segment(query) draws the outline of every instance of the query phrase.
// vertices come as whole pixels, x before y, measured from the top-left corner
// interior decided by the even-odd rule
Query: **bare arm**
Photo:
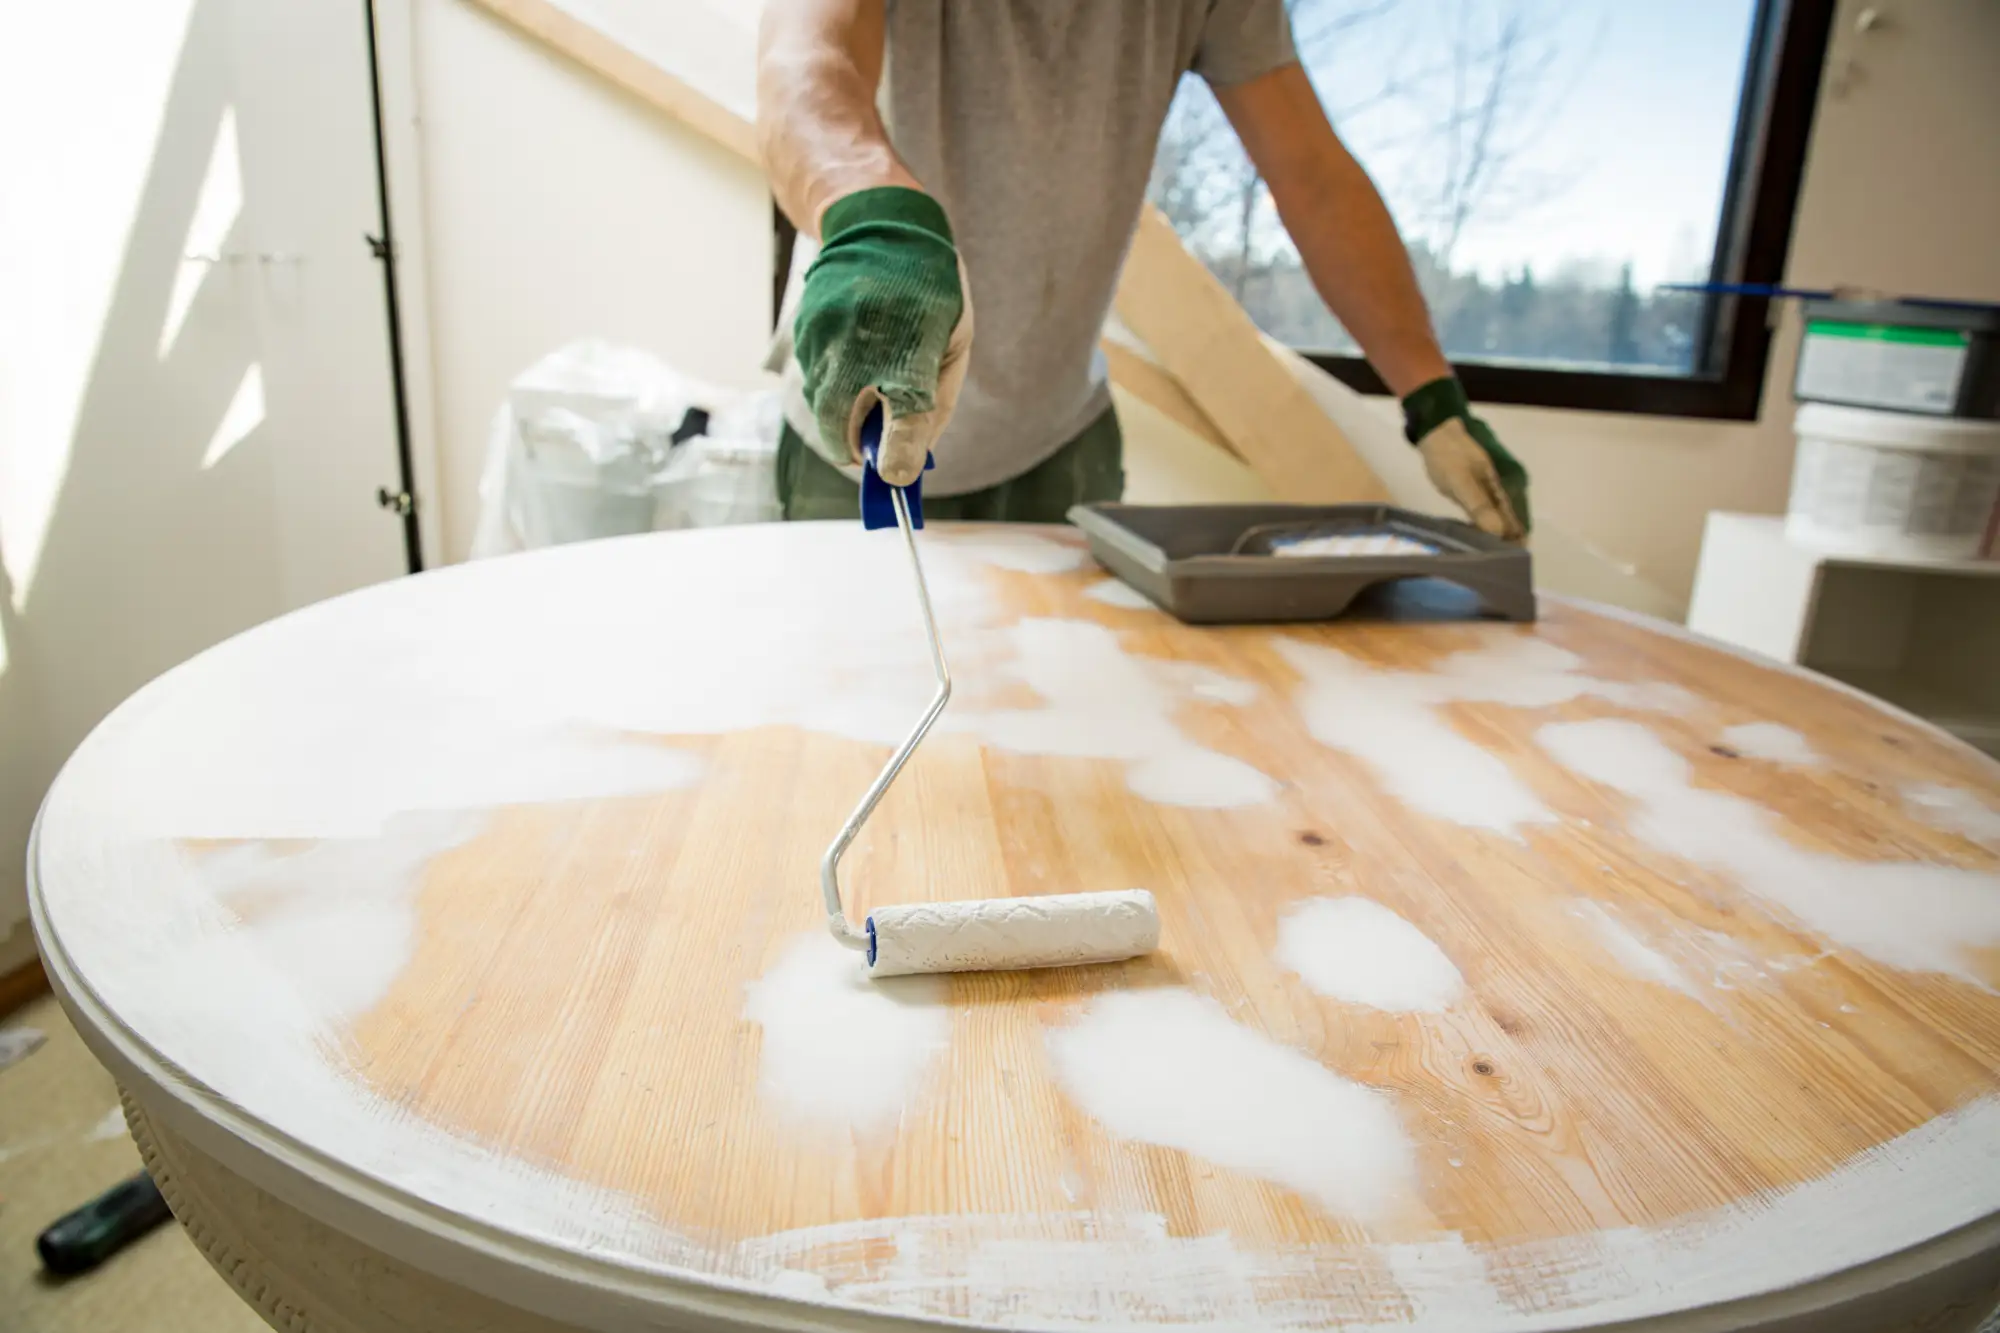
[[[1337,137],[1302,67],[1294,62],[1242,84],[1219,90],[1217,98],[1272,194],[1276,207],[1320,295],[1356,340],[1392,392],[1400,398],[1423,385],[1454,373],[1441,351],[1400,236],[1374,184]]]
[[[799,230],[817,239],[826,206],[849,193],[878,186],[921,187],[893,151],[874,103],[885,52],[884,0],[768,0],[760,21],[757,85],[757,129],[761,153],[776,201]]]

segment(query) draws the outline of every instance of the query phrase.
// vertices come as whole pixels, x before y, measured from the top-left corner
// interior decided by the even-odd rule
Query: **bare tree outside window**
[[[1634,9],[1661,23],[1676,3],[1706,7],[1714,24],[1747,27],[1751,0],[1293,0],[1288,4],[1299,53],[1343,139],[1376,178],[1400,226],[1448,355],[1461,359],[1682,373],[1693,370],[1701,298],[1657,289],[1659,281],[1705,277],[1714,239],[1734,111],[1728,81],[1739,77],[1744,48],[1709,53],[1690,81],[1703,103],[1685,131],[1707,155],[1692,173],[1702,188],[1680,191],[1691,217],[1672,232],[1670,245],[1636,231],[1604,180],[1610,154],[1590,136],[1593,123],[1628,114],[1614,103],[1628,83],[1648,126],[1671,125],[1672,110],[1619,63],[1644,61],[1646,33],[1631,30]],[[1205,84],[1186,79],[1162,132],[1150,193],[1189,244],[1270,334],[1309,350],[1353,352],[1356,345],[1320,301],[1276,216],[1269,195]],[[1579,218],[1601,222],[1582,248],[1509,256],[1539,228],[1574,231]],[[1655,147],[1634,133],[1613,147],[1620,169]]]

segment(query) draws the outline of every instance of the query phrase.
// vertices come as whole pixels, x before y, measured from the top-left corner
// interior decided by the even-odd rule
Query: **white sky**
[[[1302,40],[1332,16],[1383,7],[1383,14],[1331,36],[1305,55],[1324,99],[1335,110],[1365,99],[1396,71],[1422,75],[1408,96],[1343,117],[1340,128],[1408,226],[1422,180],[1443,175],[1435,135],[1413,137],[1414,126],[1437,123],[1451,103],[1452,33],[1474,33],[1474,50],[1490,50],[1490,32],[1511,13],[1534,35],[1528,49],[1546,57],[1547,70],[1495,137],[1518,150],[1509,172],[1533,196],[1473,222],[1460,241],[1454,267],[1476,266],[1489,275],[1530,263],[1545,276],[1567,261],[1633,262],[1638,285],[1706,275],[1732,140],[1754,0],[1393,0],[1305,0],[1296,19]]]

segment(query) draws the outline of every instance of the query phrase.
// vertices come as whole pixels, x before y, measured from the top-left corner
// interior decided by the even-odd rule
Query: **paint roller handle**
[[[922,526],[920,479],[907,487],[894,487],[883,481],[874,468],[882,430],[882,409],[878,403],[863,421],[860,435],[865,463],[861,495],[864,524],[868,529],[894,525],[902,531],[938,688],[924,714],[885,765],[824,854],[820,869],[821,887],[831,932],[844,946],[866,950],[872,964],[875,952],[873,929],[857,930],[846,918],[840,895],[838,868],[842,855],[946,706],[951,694],[951,679],[913,530]],[[933,463],[927,455],[926,469]]]
[[[871,407],[862,424],[859,435],[863,462],[863,473],[860,490],[860,506],[864,529],[869,530],[898,526],[898,521],[892,492],[900,489],[907,504],[911,528],[920,529],[924,526],[921,495],[922,485],[921,475],[906,487],[897,488],[884,481],[877,470],[877,461],[884,425],[884,408],[879,401]],[[928,471],[935,466],[934,455],[927,454],[923,470]]]

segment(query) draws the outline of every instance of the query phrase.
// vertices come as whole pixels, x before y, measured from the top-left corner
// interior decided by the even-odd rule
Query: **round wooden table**
[[[305,1329],[1232,1325],[1484,1330],[1969,1328],[2000,1291],[2000,768],[1931,728],[1818,678],[1730,654],[1664,626],[1548,598],[1535,626],[1373,618],[1320,625],[1186,628],[1106,578],[1068,531],[934,528],[923,540],[959,694],[844,866],[852,905],[1142,887],[1157,895],[1164,931],[1157,955],[1101,968],[870,982],[823,930],[816,860],[928,693],[927,662],[899,542],[838,524],[715,530],[584,545],[431,573],[306,609],[217,647],[138,692],[80,747],[46,801],[31,856],[34,914],[50,970],[79,1028],[124,1085],[136,1134],[189,1231],[274,1325]]]

